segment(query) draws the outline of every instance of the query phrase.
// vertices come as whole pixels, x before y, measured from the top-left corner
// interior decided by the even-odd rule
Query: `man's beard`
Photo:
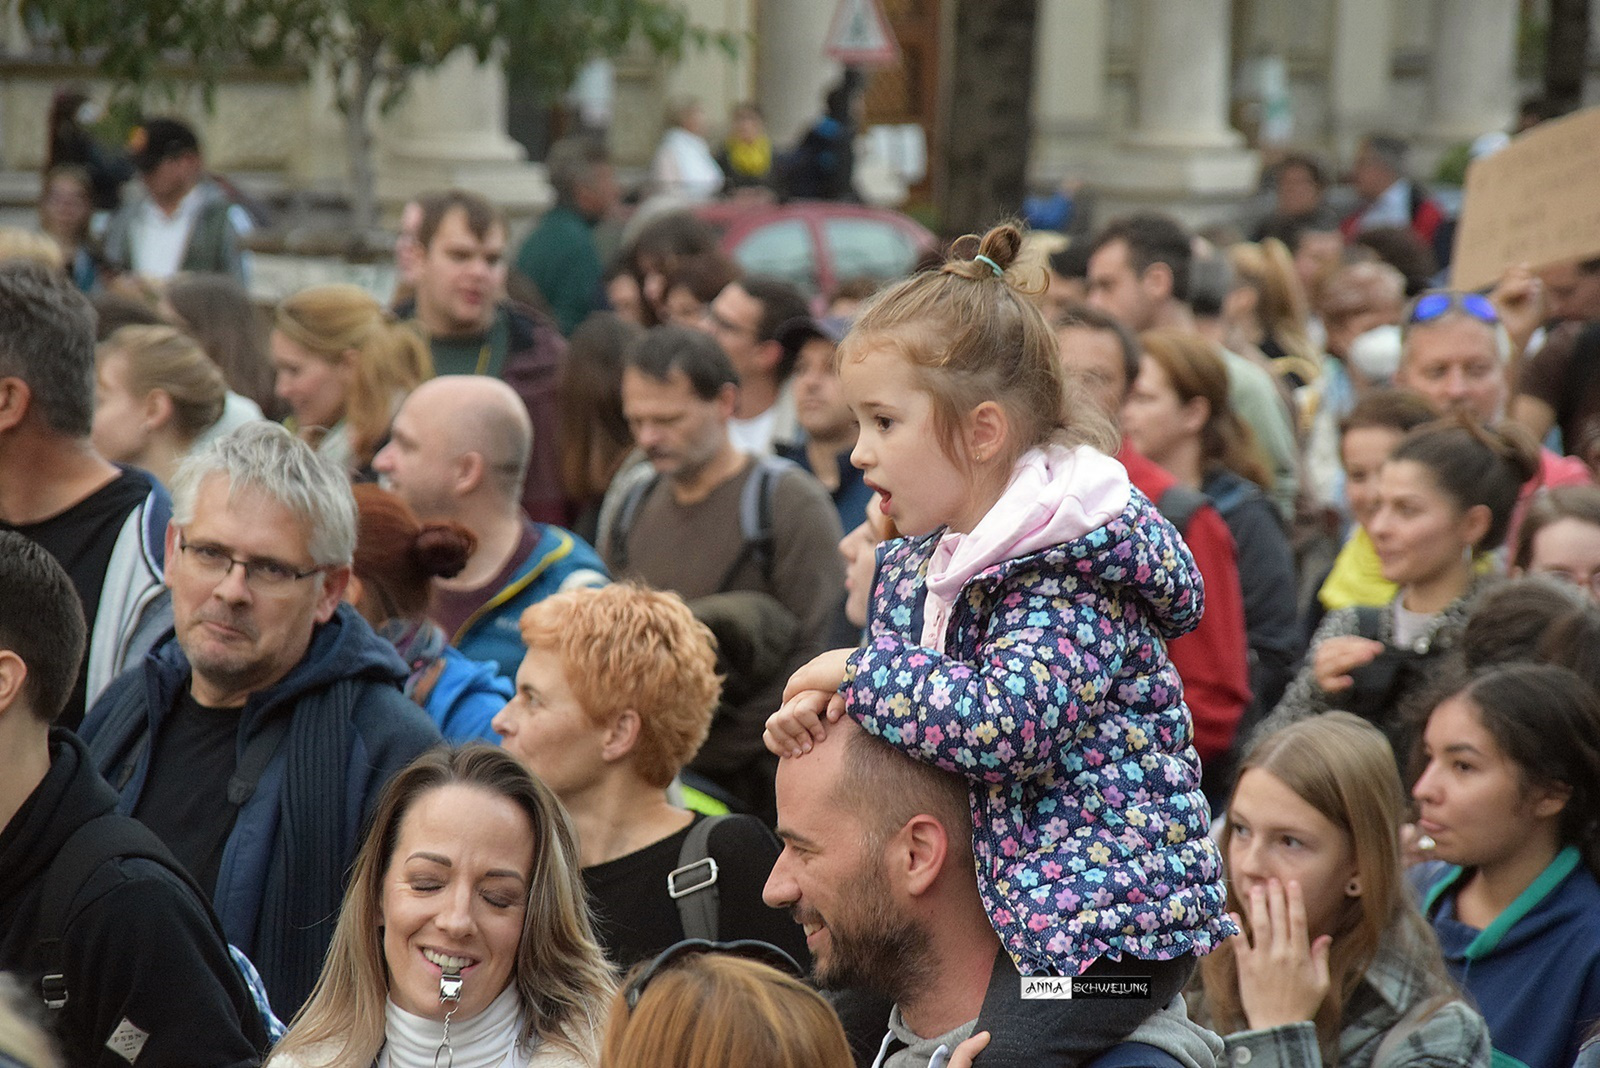
[[[854,989],[870,991],[900,1003],[924,985],[933,962],[929,934],[913,920],[894,911],[882,873],[870,868],[845,888],[839,899],[857,903],[849,916],[835,916],[826,920],[830,950],[825,960],[814,960],[814,977],[820,987],[832,990]]]

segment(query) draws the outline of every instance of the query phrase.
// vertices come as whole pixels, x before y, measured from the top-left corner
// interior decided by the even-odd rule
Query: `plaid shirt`
[[[1411,1026],[1408,1034],[1385,1052],[1383,1064],[1373,1064],[1386,1035],[1419,1003],[1429,998],[1427,972],[1415,964],[1415,953],[1402,949],[1403,939],[1386,936],[1380,953],[1347,1004],[1338,1043],[1338,1068],[1488,1068],[1492,1051],[1487,1029],[1481,1017],[1460,999],[1448,1001],[1419,1026]],[[1225,1065],[1240,1068],[1322,1068],[1323,1062],[1313,1023],[1303,1022],[1225,1035]]]

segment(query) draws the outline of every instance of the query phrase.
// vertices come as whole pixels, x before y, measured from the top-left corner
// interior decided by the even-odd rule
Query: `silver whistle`
[[[441,975],[439,997],[441,1002],[460,1001],[463,981],[459,972],[447,971]]]

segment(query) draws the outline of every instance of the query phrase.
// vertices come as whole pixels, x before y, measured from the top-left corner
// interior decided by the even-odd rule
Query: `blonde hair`
[[[1454,993],[1432,930],[1421,916],[1406,886],[1398,839],[1399,826],[1407,814],[1406,797],[1390,745],[1379,729],[1351,713],[1336,711],[1296,722],[1260,740],[1244,759],[1238,776],[1255,769],[1271,774],[1342,831],[1350,841],[1361,884],[1360,897],[1350,897],[1334,924],[1329,962],[1331,985],[1313,1020],[1325,1063],[1335,1065],[1344,1009],[1384,942],[1396,942],[1424,974],[1422,995],[1444,1000]],[[1206,1006],[1213,1026],[1224,1034],[1247,1027],[1239,994],[1238,964],[1232,943],[1226,943],[1200,961]],[[1243,906],[1230,871],[1227,908],[1243,916]],[[1231,819],[1225,820],[1219,843],[1226,863],[1233,832]]]
[[[574,697],[594,725],[604,726],[625,709],[635,710],[641,726],[632,757],[634,769],[650,786],[664,788],[705,742],[722,686],[716,673],[715,639],[677,594],[628,583],[616,583],[596,589],[578,589],[548,597],[525,610],[521,618],[522,639],[529,648],[556,653]]]
[[[369,1068],[383,1044],[389,981],[380,932],[382,887],[407,812],[425,794],[447,785],[465,785],[511,801],[528,817],[532,830],[533,865],[521,934],[510,983],[516,989],[527,1024],[521,1040],[543,1039],[587,1059],[593,1058],[608,1001],[615,989],[614,975],[595,940],[581,880],[575,834],[564,810],[551,791],[504,751],[481,743],[454,748],[440,746],[423,754],[396,775],[384,791],[366,837],[358,853],[321,976],[273,1055],[302,1059],[319,1044],[339,1042],[338,1052],[321,1064],[343,1068]]]
[[[1227,257],[1238,278],[1257,293],[1256,317],[1264,332],[1278,343],[1287,355],[1315,363],[1319,356],[1307,333],[1309,303],[1296,271],[1292,254],[1280,239],[1268,237],[1259,244],[1241,243],[1228,247]]]
[[[994,401],[1004,410],[1013,431],[1007,442],[1006,471],[1029,449],[1054,441],[1069,445],[1088,444],[1115,452],[1115,432],[1096,406],[1071,394],[1060,361],[1056,336],[1028,295],[1043,279],[1026,277],[1017,263],[1024,236],[1019,226],[1003,222],[981,236],[967,235],[952,243],[950,257],[942,267],[906,278],[872,298],[837,349],[835,366],[863,358],[870,347],[888,346],[912,364],[919,382],[933,400],[934,427],[949,458],[959,464],[970,464],[956,446],[962,426],[974,408],[985,401]]]
[[[172,426],[182,444],[188,446],[221,417],[225,406],[227,389],[222,373],[197,342],[186,334],[172,327],[133,325],[120,328],[98,346],[96,356],[98,365],[119,356],[124,360],[130,394],[141,398],[156,390],[166,393],[172,403]]]
[[[354,372],[347,395],[344,416],[354,451],[361,464],[369,462],[389,428],[398,399],[434,375],[430,351],[422,337],[408,325],[397,323],[386,309],[364,289],[354,285],[336,284],[309,288],[284,299],[277,308],[273,328],[315,356],[331,364],[341,364],[347,353],[354,352]]]
[[[610,1024],[600,1056],[599,1068],[725,1068],[850,1068],[854,1063],[844,1031],[831,1006],[814,990],[765,963],[725,954],[688,954],[655,975],[641,993],[636,1007],[629,1012],[624,994],[618,994],[612,1004]]]
[[[64,269],[65,259],[63,251],[57,241],[49,235],[14,227],[0,227],[0,262],[16,260],[31,260],[56,270]]]

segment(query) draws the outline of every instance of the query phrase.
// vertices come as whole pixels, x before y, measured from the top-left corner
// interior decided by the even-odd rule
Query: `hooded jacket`
[[[132,1058],[112,1047],[113,1035],[148,1064],[255,1065],[267,1043],[262,1022],[204,903],[174,870],[150,859],[122,857],[104,861],[79,890],[67,915],[59,957],[69,997],[53,1023],[69,1065],[125,1068]],[[70,731],[55,728],[50,735],[51,769],[0,834],[0,971],[14,972],[35,997],[46,965],[40,951],[39,914],[46,878],[69,838],[83,825],[114,809],[118,798],[93,771],[86,748]]]
[[[1542,873],[1488,927],[1480,930],[1461,922],[1455,914],[1456,896],[1469,872],[1457,866],[1436,866],[1413,875],[1413,883],[1426,888],[1422,908],[1437,934],[1447,967],[1458,984],[1474,999],[1490,1030],[1496,1068],[1563,1068],[1574,1063],[1584,1036],[1600,1014],[1600,887],[1575,846],[1564,847]]]
[[[399,691],[407,669],[390,644],[376,634],[350,605],[340,604],[330,621],[315,628],[305,656],[282,680],[250,696],[240,720],[236,760],[242,758],[252,737],[286,723],[254,792],[241,806],[225,847],[212,902],[230,943],[244,951],[260,970],[276,1013],[286,1019],[300,1007],[318,976],[342,899],[346,874],[383,787],[394,774],[441,738],[426,714]],[[175,637],[150,654],[141,668],[120,676],[93,708],[81,731],[97,768],[121,794],[118,811],[132,815],[145,788],[153,742],[190,679],[191,668]]]
[[[1190,717],[1164,642],[1196,626],[1204,607],[1200,575],[1180,536],[1109,458],[1083,448],[1048,460],[1044,475],[1020,475],[985,518],[953,548],[937,534],[889,543],[875,581],[868,641],[851,656],[843,687],[847,710],[867,730],[918,759],[964,776],[971,783],[979,889],[992,923],[1022,974],[1077,974],[1102,955],[1163,959],[1207,951],[1234,928],[1225,916],[1219,851],[1211,841]],[[928,603],[949,598],[938,648],[925,641]]]

